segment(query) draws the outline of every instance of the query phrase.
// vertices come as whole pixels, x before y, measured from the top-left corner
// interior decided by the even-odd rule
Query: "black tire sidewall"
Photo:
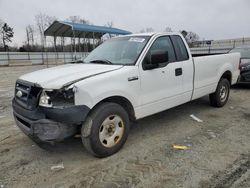
[[[92,119],[92,123],[90,135],[89,134],[90,144],[91,148],[95,155],[99,157],[105,157],[113,154],[117,152],[124,144],[125,143],[128,136],[129,130],[129,118],[127,113],[124,109],[124,108],[117,104],[113,103],[104,103],[95,110],[94,114],[91,119]],[[104,120],[111,115],[118,115],[123,120],[124,124],[124,132],[122,137],[118,143],[114,146],[109,148],[102,145],[102,144],[99,138],[99,133],[100,127]]]

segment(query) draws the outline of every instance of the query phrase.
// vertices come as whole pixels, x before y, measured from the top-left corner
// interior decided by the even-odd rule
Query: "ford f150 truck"
[[[113,38],[105,42],[95,49],[84,59],[73,63],[41,70],[21,76],[16,82],[15,91],[15,96],[12,102],[14,117],[19,128],[37,143],[49,143],[63,140],[80,133],[84,147],[96,157],[105,157],[115,153],[123,146],[128,136],[130,126],[130,122],[163,111],[209,94],[211,105],[217,107],[221,107],[225,105],[229,97],[230,85],[235,84],[239,75],[239,67],[240,55],[236,53],[231,54],[197,57],[193,58],[187,44],[182,36],[178,33],[155,33],[151,34],[136,34]]]

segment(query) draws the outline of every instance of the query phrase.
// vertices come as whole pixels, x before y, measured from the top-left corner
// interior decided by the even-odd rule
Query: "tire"
[[[115,153],[120,150],[125,143],[128,136],[130,126],[129,122],[129,118],[127,113],[123,107],[116,103],[106,102],[108,103],[103,103],[94,108],[94,109],[88,116],[81,129],[81,133],[82,141],[84,146],[89,152],[95,156],[100,158],[109,156]]]
[[[222,78],[219,82],[215,92],[209,95],[210,101],[211,106],[218,107],[223,107],[227,102],[229,97],[230,91],[230,84],[228,80],[224,78]]]

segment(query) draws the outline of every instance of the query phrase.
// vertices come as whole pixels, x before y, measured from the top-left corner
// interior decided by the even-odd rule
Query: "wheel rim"
[[[228,90],[226,86],[222,86],[220,90],[220,98],[221,102],[224,102],[227,98],[228,94]]]
[[[100,127],[99,132],[99,138],[102,145],[109,148],[115,146],[121,139],[123,135],[124,131],[124,123],[121,117],[117,115],[110,115],[105,119]]]

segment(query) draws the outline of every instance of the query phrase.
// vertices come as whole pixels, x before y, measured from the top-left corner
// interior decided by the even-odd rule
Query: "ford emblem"
[[[20,98],[20,96],[21,98],[23,94],[22,91],[19,90],[16,94],[16,96]]]

